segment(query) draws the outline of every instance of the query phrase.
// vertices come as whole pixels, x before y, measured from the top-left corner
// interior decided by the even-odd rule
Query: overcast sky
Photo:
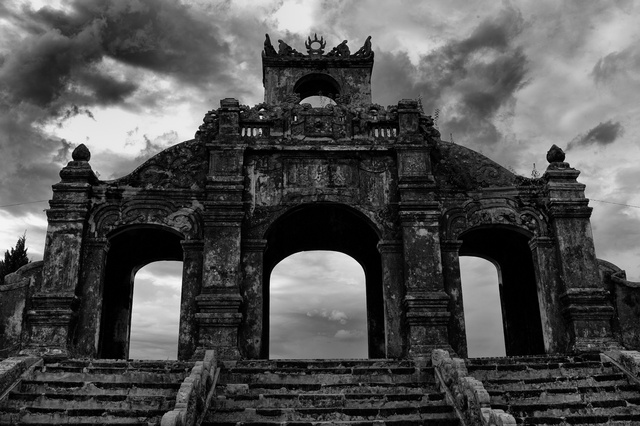
[[[371,35],[375,57],[372,86],[374,102],[384,105],[395,104],[402,98],[421,98],[427,114],[440,109],[438,127],[444,137],[480,152],[520,174],[530,177],[533,167],[544,173],[546,152],[553,143],[567,150],[567,161],[579,170],[593,209],[592,222],[598,256],[625,268],[630,279],[640,280],[640,195],[637,190],[640,179],[638,136],[640,132],[640,5],[632,0],[590,1],[374,1],[251,1],[97,0],[35,1],[3,0],[0,4],[0,202],[0,249],[10,248],[26,229],[30,256],[41,259],[47,222],[44,213],[52,186],[74,147],[84,142],[92,152],[91,165],[103,180],[123,176],[150,156],[171,145],[192,138],[206,111],[218,107],[221,98],[233,97],[250,106],[263,100],[261,53],[265,32],[303,52],[305,39],[314,33],[327,39],[327,50],[347,39],[353,52]],[[332,336],[333,348],[363,339],[362,307],[337,305],[332,297],[337,292],[322,284],[323,302],[284,314],[282,329],[309,318],[308,330],[316,330],[317,340],[293,346],[312,347]],[[158,343],[175,334],[147,310],[179,298],[170,264],[140,271],[135,291],[145,295],[133,314],[142,320],[131,336],[145,336],[140,356],[164,358]],[[281,274],[283,285],[273,292],[290,294],[296,278],[334,277],[336,261],[321,254],[312,263],[301,259]],[[465,285],[486,296],[485,288],[495,288],[494,278],[471,265]],[[483,327],[477,340],[490,348],[497,347],[494,327]],[[276,342],[273,356],[291,356],[286,342]],[[358,287],[345,273],[341,289]],[[484,314],[485,308],[467,309]]]

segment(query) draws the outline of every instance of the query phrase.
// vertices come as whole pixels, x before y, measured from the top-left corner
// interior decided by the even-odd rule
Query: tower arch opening
[[[300,99],[304,100],[308,98],[317,96],[324,97],[331,99],[335,99],[342,91],[339,83],[330,75],[321,73],[312,73],[304,76],[297,80],[293,87],[294,93],[300,94]]]
[[[267,232],[263,266],[263,332],[261,357],[267,358],[269,354],[269,343],[270,293],[272,271],[282,260],[295,253],[314,250],[324,250],[341,252],[351,257],[360,264],[364,272],[365,278],[367,321],[367,352],[369,358],[381,358],[385,356],[385,325],[381,259],[377,246],[380,237],[365,217],[351,207],[333,203],[316,203],[301,206],[292,210],[277,220]]]
[[[511,356],[541,354],[545,353],[541,316],[532,254],[528,244],[530,236],[511,228],[491,225],[472,229],[462,234],[460,238],[463,242],[459,251],[459,256],[474,256],[489,260],[497,267],[500,284],[500,304],[502,312],[506,356]]]
[[[125,359],[129,357],[134,281],[136,273],[145,266],[151,263],[159,261],[183,261],[183,252],[181,244],[181,236],[175,232],[166,228],[153,226],[133,226],[109,236],[110,247],[107,255],[102,300],[102,310],[98,346],[98,358]]]

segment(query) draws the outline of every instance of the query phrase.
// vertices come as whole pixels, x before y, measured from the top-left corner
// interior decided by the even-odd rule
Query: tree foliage
[[[18,240],[15,247],[5,251],[4,260],[0,260],[0,283],[2,283],[5,276],[16,271],[22,266],[29,263],[30,261],[27,256],[26,239],[26,234],[23,234]]]

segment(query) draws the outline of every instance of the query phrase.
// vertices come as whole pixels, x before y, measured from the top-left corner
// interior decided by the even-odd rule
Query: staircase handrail
[[[435,370],[436,377],[441,389],[445,392],[448,402],[453,405],[461,422],[462,426],[506,426],[517,425],[514,417],[500,409],[491,408],[489,395],[481,381],[469,376],[465,362],[460,358],[452,358],[446,350],[436,349],[432,353],[432,364]]]
[[[0,401],[2,401],[11,391],[13,389],[20,385],[25,373],[29,374],[38,366],[43,365],[43,359],[40,357],[33,357],[17,356],[15,357],[10,357],[0,361]]]
[[[176,398],[176,403],[174,409],[164,414],[161,421],[161,426],[196,426],[201,424],[208,410],[215,391],[219,370],[214,350],[207,350],[202,361],[197,361],[192,369],[190,374],[182,383],[178,391]]]

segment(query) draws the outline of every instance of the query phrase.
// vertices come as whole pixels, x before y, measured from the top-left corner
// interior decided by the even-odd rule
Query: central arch
[[[270,276],[273,269],[279,262],[292,254],[303,251],[320,250],[338,251],[350,256],[362,266],[365,274],[368,341],[368,350],[369,358],[383,358],[385,354],[385,326],[381,258],[377,245],[380,238],[366,217],[355,210],[344,205],[329,203],[316,203],[301,206],[290,211],[275,222],[267,232],[263,268],[263,343],[261,357],[268,358],[269,302]]]

